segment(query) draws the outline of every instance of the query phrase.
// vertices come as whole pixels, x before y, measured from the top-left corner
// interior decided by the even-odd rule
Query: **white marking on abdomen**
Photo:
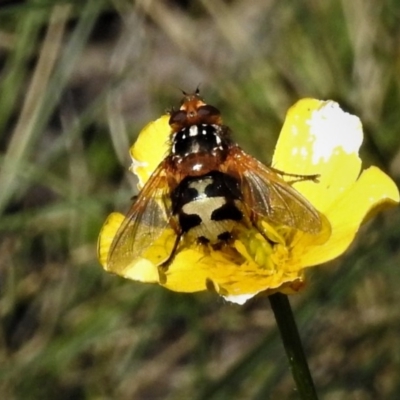
[[[196,239],[200,237],[205,237],[212,243],[217,243],[219,240],[218,236],[226,232],[230,232],[235,224],[235,221],[229,220],[215,221],[211,219],[212,213],[226,204],[226,198],[221,196],[222,197],[201,197],[184,205],[181,210],[188,215],[198,215],[202,222],[197,226],[190,229],[188,233],[190,235]]]

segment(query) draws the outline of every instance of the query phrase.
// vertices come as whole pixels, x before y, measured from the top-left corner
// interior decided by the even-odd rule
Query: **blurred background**
[[[268,164],[287,109],[301,97],[331,98],[362,119],[366,133],[362,151],[364,166],[377,165],[400,182],[400,3],[394,0],[372,1],[303,0],[295,2],[278,0],[213,0],[67,1],[48,0],[2,1],[0,7],[0,398],[4,399],[145,399],[298,399],[268,300],[260,298],[241,307],[227,303],[212,293],[178,294],[156,286],[136,283],[105,273],[96,259],[96,241],[100,227],[110,210],[127,211],[137,186],[134,178],[127,170],[130,164],[128,149],[143,126],[180,102],[181,89],[191,93],[199,84],[205,99],[222,110],[225,123],[233,129],[235,138],[246,150]],[[308,289],[291,299],[320,399],[400,399],[400,212],[396,209],[387,211],[362,228],[350,250],[338,260],[309,271]]]

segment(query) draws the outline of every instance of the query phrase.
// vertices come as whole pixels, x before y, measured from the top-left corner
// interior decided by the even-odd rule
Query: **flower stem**
[[[293,377],[295,381],[299,395],[301,400],[318,400],[318,398],[310,372],[293,314],[287,295],[280,293],[276,293],[268,297],[277,322],[277,323],[288,358]]]

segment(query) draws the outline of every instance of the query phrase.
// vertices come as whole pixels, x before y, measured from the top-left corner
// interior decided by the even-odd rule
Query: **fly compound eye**
[[[169,118],[169,123],[171,126],[177,124],[181,125],[182,124],[186,121],[187,115],[186,111],[180,110],[179,110],[172,113],[170,119]]]
[[[216,107],[209,105],[204,105],[199,108],[197,112],[199,117],[201,118],[205,117],[220,116],[220,112]]]

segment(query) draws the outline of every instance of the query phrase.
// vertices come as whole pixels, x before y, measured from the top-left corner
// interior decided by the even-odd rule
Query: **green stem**
[[[318,398],[309,369],[293,314],[288,298],[285,294],[277,293],[269,296],[270,303],[276,319],[277,323],[289,361],[292,374],[296,384],[300,399],[305,400],[318,400]]]

